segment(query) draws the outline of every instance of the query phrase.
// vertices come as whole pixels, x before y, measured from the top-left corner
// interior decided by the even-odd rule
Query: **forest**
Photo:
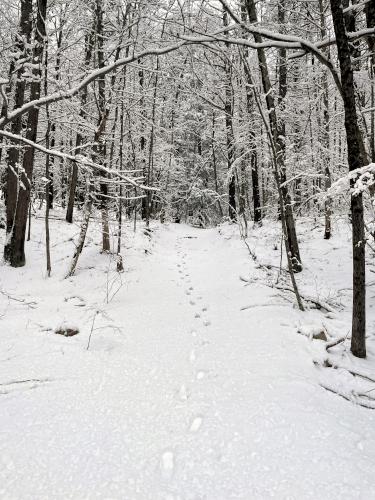
[[[375,313],[373,309],[375,257],[375,0],[0,0],[0,237],[2,248],[0,288],[0,498],[35,499],[97,498],[190,500],[375,498]]]

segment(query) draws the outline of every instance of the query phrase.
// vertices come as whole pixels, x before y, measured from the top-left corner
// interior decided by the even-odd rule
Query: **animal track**
[[[190,426],[190,432],[194,432],[193,433],[197,432],[200,428],[202,424],[203,420],[204,419],[200,416],[194,418]]]
[[[200,340],[197,344],[198,346],[203,347],[210,344],[210,341],[206,339],[204,339]]]
[[[190,392],[187,387],[186,387],[184,383],[180,388],[178,392],[178,396],[181,401],[187,401],[190,396]]]
[[[162,456],[161,459],[161,463],[160,463],[162,475],[165,479],[170,479],[173,473],[174,467],[174,455],[172,451],[165,451]]]

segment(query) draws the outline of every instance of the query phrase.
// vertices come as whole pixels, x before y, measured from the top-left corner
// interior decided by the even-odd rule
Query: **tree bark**
[[[104,164],[106,163],[106,152],[105,133],[109,110],[107,106],[105,92],[105,77],[98,78],[98,109],[99,113],[97,129],[95,135],[95,141],[94,152],[96,157]],[[102,218],[102,252],[110,252],[109,225],[108,202],[108,185],[106,181],[108,176],[103,171],[101,175],[102,180],[100,183],[100,207]],[[102,0],[96,0],[96,50],[99,69],[104,67],[104,38],[103,9]]]
[[[66,215],[66,222],[73,223],[73,216],[75,199],[78,180],[78,167],[76,163],[72,163],[71,177],[69,187],[69,194]],[[94,41],[95,23],[93,25],[91,32],[86,36],[85,43],[84,69],[87,71],[91,61]],[[88,87],[86,86],[83,90],[81,96],[79,116],[82,121],[86,118],[86,112],[85,108],[88,96]],[[75,154],[79,154],[83,143],[83,131],[78,131],[76,137]]]
[[[258,162],[256,144],[256,138],[253,126],[253,123],[249,123],[248,132],[249,136],[250,156],[250,161],[252,185],[254,219],[254,223],[258,224],[262,224],[262,216],[260,196]],[[252,81],[249,64],[247,64],[249,52],[247,47],[244,47],[239,49],[242,51],[242,59],[246,88],[246,101],[247,113],[249,122],[253,122],[254,118],[254,112],[253,97],[251,89]],[[241,4],[241,17],[242,21],[246,22],[246,12],[245,5]]]
[[[224,70],[225,74],[225,123],[226,133],[227,155],[227,165],[229,174],[228,193],[229,215],[230,220],[234,221],[237,219],[236,206],[236,190],[235,173],[233,170],[233,166],[235,159],[235,144],[233,126],[233,102],[234,98],[233,94],[232,73],[232,65],[230,59],[229,43],[226,43],[225,62],[225,66]],[[228,14],[224,9],[223,16],[223,25],[228,26]]]
[[[348,161],[349,171],[353,171],[363,166],[363,160],[360,147],[360,131],[357,117],[353,70],[349,42],[346,30],[341,0],[330,0],[333,21],[340,67],[344,106]],[[365,246],[364,215],[362,194],[351,195],[352,240],[353,262],[353,296],[352,329],[351,350],[354,356],[362,358],[366,357],[366,299],[365,276]]]
[[[283,120],[279,123],[277,119],[275,100],[269,74],[265,52],[263,47],[258,47],[257,52],[263,88],[268,111],[270,127],[276,147],[278,170],[280,178],[281,192],[283,198],[285,219],[287,234],[288,244],[291,254],[294,272],[300,272],[302,267],[292,206],[292,202],[286,182],[285,157],[285,134],[282,133],[285,127]],[[279,57],[279,72],[280,76],[279,85],[281,104],[285,97],[287,88],[286,85],[286,58],[285,49],[281,47]],[[254,0],[244,0],[250,22],[257,23],[257,14]],[[279,10],[279,22],[283,24],[283,16],[285,16],[284,8],[282,6]],[[261,44],[263,41],[262,36],[254,33],[254,38],[256,42]]]
[[[7,202],[7,234],[4,252],[4,258],[13,267],[22,267],[25,263],[25,254],[24,250],[26,230],[34,161],[34,147],[27,146],[24,153],[21,172],[19,173],[18,167],[20,160],[19,151],[12,148],[9,154],[8,161]],[[33,54],[33,64],[39,64],[38,69],[33,69],[33,79],[30,85],[30,101],[38,99],[40,95],[42,73],[41,68],[44,49],[44,39],[46,35],[45,22],[47,0],[37,0],[37,18]],[[25,36],[25,39],[30,41],[31,35],[31,24],[32,4],[31,0],[26,0],[21,3],[21,27],[20,36]],[[39,108],[35,107],[28,112],[26,138],[34,142],[36,141],[38,124]],[[25,83],[18,80],[16,87],[16,107],[22,106],[24,101]],[[19,134],[21,130],[21,118],[17,118],[12,125],[12,132]],[[19,71],[18,79],[22,79],[22,75]]]
[[[370,68],[371,88],[371,107],[372,109],[370,119],[370,141],[371,161],[375,163],[375,113],[373,109],[375,105],[375,37],[368,37],[367,41],[370,54],[369,59]],[[371,28],[375,27],[375,4],[372,0],[365,5],[366,22],[367,28]]]

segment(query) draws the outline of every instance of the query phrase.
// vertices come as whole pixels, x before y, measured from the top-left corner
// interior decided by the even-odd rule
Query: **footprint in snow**
[[[192,300],[189,301],[190,305],[195,305],[195,302]]]
[[[211,322],[208,320],[204,320],[203,323],[205,327],[206,325],[206,327],[211,325]]]
[[[202,308],[202,312],[206,312],[208,309],[206,306]]]
[[[202,425],[203,419],[201,416],[198,416],[194,418],[190,426],[190,427],[189,431],[194,433],[198,431]]]
[[[162,456],[161,458],[160,465],[162,476],[166,479],[170,479],[172,476],[174,469],[174,455],[172,451],[165,451]]]
[[[187,295],[191,295],[190,291],[188,290],[186,290],[185,293]]]
[[[195,316],[195,318],[200,318],[201,317],[200,313],[196,313]]]
[[[202,347],[206,346],[210,344],[210,341],[206,339],[203,339],[199,341],[197,345],[201,347]]]
[[[196,354],[194,349],[192,349],[190,353],[189,358],[190,363],[194,363],[196,360]]]
[[[185,384],[182,384],[178,392],[178,396],[181,401],[186,401],[188,400],[190,396],[190,392],[186,386]]]
[[[75,295],[73,296],[64,298],[64,300],[65,302],[72,301],[74,306],[79,307],[84,307],[86,306],[86,302],[85,301],[81,296]]]

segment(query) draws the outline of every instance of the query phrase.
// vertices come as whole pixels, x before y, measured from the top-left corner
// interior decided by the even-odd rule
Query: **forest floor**
[[[324,242],[321,225],[306,220],[298,222],[304,271],[297,278],[302,294],[324,305],[320,310],[311,307],[304,313],[295,308],[292,293],[279,289],[289,286],[284,272],[277,282],[280,259],[280,227],[274,222],[266,222],[264,227],[249,231],[248,243],[258,256],[258,261],[252,261],[235,225],[201,230],[182,224],[153,224],[150,239],[140,229],[134,236],[130,224],[125,234],[123,252],[125,273],[117,274],[114,257],[100,253],[100,233],[94,223],[75,276],[64,280],[80,226],[52,219],[52,278],[46,278],[43,219],[33,220],[31,241],[27,245],[27,266],[17,270],[2,264],[0,282],[0,499],[82,499],[86,498],[171,500],[290,499],[375,499],[375,411],[359,405],[372,405],[375,384],[363,377],[375,378],[375,316],[373,306],[375,258],[369,255],[368,290],[368,359],[355,361],[348,351],[349,340],[327,351],[325,341],[311,339],[311,335],[324,331],[330,339],[348,335],[350,328],[351,276],[350,257],[350,228],[343,222],[335,223],[333,239]],[[80,334],[69,338],[53,333],[61,325],[78,327]]]

